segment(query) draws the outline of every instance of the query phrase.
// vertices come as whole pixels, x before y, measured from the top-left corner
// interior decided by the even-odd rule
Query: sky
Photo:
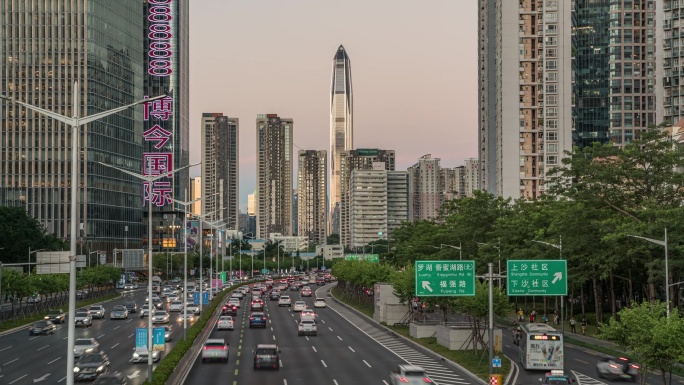
[[[354,148],[375,148],[395,150],[398,170],[405,170],[426,153],[441,159],[442,168],[462,165],[465,158],[477,157],[477,2],[473,0],[287,0],[198,0],[190,2],[190,162],[200,162],[200,120],[203,112],[220,112],[227,116],[239,118],[240,208],[246,210],[247,195],[255,190],[256,156],[256,114],[276,113],[281,117],[294,119],[294,180],[296,184],[296,154],[298,149],[329,151],[329,112],[332,60],[339,45],[344,45],[351,63],[354,110]],[[198,168],[190,174],[199,175]]]

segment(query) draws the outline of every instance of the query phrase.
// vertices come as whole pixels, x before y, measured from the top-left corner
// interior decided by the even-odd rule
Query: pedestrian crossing
[[[578,385],[608,385],[605,383],[588,376],[576,371],[572,370],[571,373],[576,377]]]
[[[471,385],[475,383],[471,380],[466,378],[460,373],[450,366],[424,353],[406,341],[400,336],[390,331],[380,329],[352,311],[341,305],[331,302],[328,303],[328,308],[330,308],[372,339],[409,364],[423,367],[426,372],[436,385]]]

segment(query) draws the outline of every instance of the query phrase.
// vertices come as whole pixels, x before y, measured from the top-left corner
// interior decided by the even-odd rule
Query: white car
[[[207,339],[202,350],[201,358],[203,363],[207,361],[214,360],[218,360],[227,363],[229,359],[228,346],[224,339]]]
[[[278,301],[278,306],[286,306],[290,307],[292,306],[292,302],[290,296],[288,295],[281,295]]]
[[[180,296],[177,294],[172,294],[167,297],[169,303],[170,302],[178,301],[180,300]]]
[[[233,316],[220,316],[217,322],[217,330],[234,330],[234,321],[232,317]]]
[[[306,309],[300,312],[300,320],[314,320],[315,322],[315,319],[317,316],[313,310],[309,309]]]
[[[124,285],[123,289],[126,290],[134,290],[134,285],[130,283],[128,283]]]
[[[148,363],[148,350],[145,348],[136,348],[132,356],[131,362],[136,363]],[[160,351],[153,351],[152,356],[153,362],[158,362],[161,356]]]
[[[150,315],[150,305],[148,304],[146,304],[142,306],[140,310],[140,314],[141,318],[143,318]],[[156,310],[156,309],[153,305],[152,310],[152,316],[155,314]]]
[[[244,298],[244,296],[243,292],[239,291],[236,291],[231,294],[231,298],[236,298],[240,300]]]
[[[78,358],[84,354],[88,353],[97,352],[99,349],[100,343],[94,338],[77,338],[74,344],[74,357]]]
[[[240,309],[241,303],[240,299],[236,298],[230,298],[228,302],[229,305],[234,306]]]
[[[192,322],[198,317],[195,313],[195,312],[187,308],[182,311],[181,312],[178,318],[178,321],[182,323],[183,319],[187,319],[188,322]]]
[[[88,310],[89,310],[93,318],[103,319],[105,316],[105,312],[106,312],[105,308],[101,305],[93,305],[95,306],[90,306]]]
[[[158,300],[160,300],[159,296],[155,294],[153,294],[152,297],[153,301]],[[145,299],[145,303],[148,303],[149,301],[149,297],[146,297]]]
[[[192,311],[196,315],[200,313],[200,309],[199,305],[193,304],[188,304],[187,303],[186,308],[188,311]]]
[[[311,335],[316,336],[317,334],[317,326],[315,322],[315,321],[307,319],[303,319],[299,322],[298,327],[298,334],[299,336],[306,335]]]
[[[164,310],[160,310],[155,312],[155,313],[152,317],[152,322],[155,323],[168,323],[170,318],[169,314],[165,311]]]
[[[292,310],[294,312],[300,312],[307,309],[307,306],[305,302],[303,301],[296,301]]]
[[[79,311],[75,313],[74,321],[76,326],[85,326],[89,327],[92,326],[92,316],[89,311]]]
[[[182,311],[183,307],[183,302],[178,300],[174,301],[172,301],[169,306],[169,311],[172,312],[178,312]]]
[[[314,302],[314,308],[324,308],[326,307],[326,303],[325,299],[321,298],[316,298]]]

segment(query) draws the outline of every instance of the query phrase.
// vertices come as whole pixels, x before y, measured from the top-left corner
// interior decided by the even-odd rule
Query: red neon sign
[[[150,59],[149,64],[148,73],[153,76],[167,77],[172,73],[171,64],[171,58],[173,54],[171,50],[171,40],[172,36],[170,22],[172,19],[170,4],[172,0],[147,0],[150,4],[148,20],[150,23],[148,34],[150,41],[150,45],[148,55]]]

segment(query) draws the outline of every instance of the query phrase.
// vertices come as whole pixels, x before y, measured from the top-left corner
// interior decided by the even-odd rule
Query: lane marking
[[[65,380],[66,378],[66,376],[64,377],[57,382],[61,382]]]
[[[276,339],[275,335],[271,336],[273,337],[273,340],[277,340]]]
[[[371,367],[371,366],[367,361],[363,360],[362,360],[370,369]]]
[[[134,336],[134,334],[132,334],[127,337],[128,338],[130,338]]]
[[[283,379],[284,383],[284,385],[287,385],[287,380],[285,379]]]
[[[116,327],[112,330],[116,330],[121,327],[119,326]]]
[[[589,364],[590,363],[583,360],[579,359],[575,359],[575,360],[585,364]]]
[[[68,338],[68,337],[64,337],[63,340],[69,339]]]
[[[29,338],[29,340],[33,340],[40,337],[41,336],[34,336],[36,337]]]
[[[315,347],[316,346],[312,346],[313,351],[316,352],[317,352],[317,351]]]
[[[333,381],[335,385],[339,385],[337,381],[335,380],[337,379],[333,379]]]
[[[59,360],[60,359],[62,358],[60,357],[57,358],[47,363],[48,365],[53,363]]]
[[[321,361],[322,365],[327,368],[327,367],[326,363],[322,360]]]
[[[282,368],[283,366],[282,360],[279,360],[279,367]]]
[[[320,321],[323,323],[325,323],[325,321],[323,320]]]
[[[19,360],[19,358],[15,358],[15,359],[4,364],[2,365],[5,366],[9,364],[10,364]]]
[[[9,349],[13,346],[7,346],[7,347],[0,349],[0,353],[1,352],[5,350]]]
[[[118,343],[114,345],[110,348],[113,349],[121,343]]]
[[[329,327],[329,329],[332,333],[333,329]]]
[[[27,374],[24,375],[18,378],[11,382],[9,382],[10,385],[28,376],[27,375]]]
[[[353,352],[355,352],[355,351],[351,346],[347,347]]]
[[[107,334],[103,334],[97,337],[99,339],[105,336]]]
[[[385,380],[383,380],[383,382],[385,385],[389,385],[387,381]]]
[[[339,336],[336,337],[341,341],[342,341],[342,338]]]
[[[46,345],[42,347],[37,349],[36,351],[39,351],[46,348],[50,346],[51,345]]]

